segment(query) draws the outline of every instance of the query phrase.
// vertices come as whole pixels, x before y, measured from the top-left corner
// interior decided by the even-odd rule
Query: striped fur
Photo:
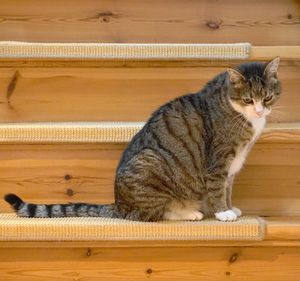
[[[241,65],[235,70],[229,70],[218,75],[212,80],[198,93],[186,95],[172,100],[155,111],[142,129],[131,141],[122,156],[116,172],[115,183],[115,203],[110,205],[69,204],[57,205],[37,205],[25,203],[15,195],[7,195],[6,199],[20,216],[31,217],[90,216],[117,217],[141,221],[156,221],[164,219],[180,219],[195,220],[202,219],[203,215],[214,214],[220,220],[234,220],[242,213],[231,205],[231,191],[235,174],[240,170],[247,154],[259,135],[264,125],[265,115],[260,121],[252,114],[256,103],[261,105],[268,114],[280,95],[280,83],[277,77],[278,57],[268,64],[250,63]]]
[[[119,217],[114,204],[102,205],[97,205],[81,203],[63,204],[52,204],[48,205],[44,204],[32,204],[24,202],[21,198],[14,194],[6,194],[5,199],[13,208],[19,216],[24,217],[37,217],[41,218],[54,217],[107,217],[117,218]]]

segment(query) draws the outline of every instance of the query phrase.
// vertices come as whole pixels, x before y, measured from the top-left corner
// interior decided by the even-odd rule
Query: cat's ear
[[[229,76],[229,80],[234,87],[237,88],[242,87],[245,81],[245,77],[238,71],[234,69],[230,68],[226,70]]]
[[[277,78],[277,73],[280,61],[280,58],[278,57],[274,58],[273,60],[266,64],[264,72],[264,75],[267,77],[273,77]]]

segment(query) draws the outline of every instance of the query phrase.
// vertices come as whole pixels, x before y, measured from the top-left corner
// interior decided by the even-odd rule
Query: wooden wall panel
[[[105,203],[113,201],[113,185],[115,169],[125,145],[0,145],[0,197],[7,193],[12,192],[19,194],[28,201],[49,203],[64,202],[94,202]],[[246,166],[236,180],[234,191],[234,204],[249,214],[281,216],[288,215],[299,215],[300,211],[300,150],[298,144],[257,143],[249,156]],[[11,210],[5,201],[0,200],[0,212],[6,212]]]
[[[128,42],[135,43],[139,42],[154,43],[162,42],[209,43],[235,42],[249,42],[255,45],[300,45],[300,35],[299,18],[300,14],[299,1],[295,0],[259,0],[245,1],[231,0],[227,1],[195,0],[182,1],[178,0],[169,0],[165,1],[153,0],[140,1],[136,0],[118,0],[114,1],[106,0],[76,0],[72,1],[46,0],[42,1],[34,0],[21,1],[13,0],[0,2],[0,40],[11,40],[45,42],[115,42],[119,43]]]
[[[0,249],[0,279],[6,281],[19,280],[23,281],[78,280],[93,280],[97,281],[104,280],[120,281],[134,280],[132,281],[150,280],[171,281],[175,280],[204,281],[223,281],[227,280],[240,281],[254,280],[261,281],[275,280],[280,281],[296,281],[300,275],[300,247],[197,247],[175,247],[104,248],[93,247],[89,248],[40,248],[36,247]]]
[[[148,67],[124,68],[120,67],[114,68],[105,67],[101,68],[88,67],[84,68],[59,68],[55,67],[45,68],[41,67],[35,68],[0,68],[0,122],[58,121],[145,121],[156,108],[173,98],[187,93],[196,92],[206,83],[216,75],[225,70],[225,66],[207,67],[166,67],[160,68]],[[298,93],[300,86],[299,74],[300,66],[297,62],[282,65],[279,72],[283,85],[283,94],[271,119],[274,122],[300,122],[300,97]]]

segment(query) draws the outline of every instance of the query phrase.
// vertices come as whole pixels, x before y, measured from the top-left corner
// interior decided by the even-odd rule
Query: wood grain
[[[252,46],[249,58],[241,60],[222,60],[196,59],[165,59],[161,60],[155,59],[146,59],[134,60],[130,59],[126,60],[98,59],[76,59],[50,58],[2,58],[0,61],[0,67],[14,68],[19,67],[25,68],[32,67],[57,67],[61,68],[76,67],[84,68],[91,67],[144,67],[156,67],[160,68],[167,67],[208,67],[206,66],[215,67],[225,67],[223,68],[231,67],[246,61],[256,61],[265,62],[273,59],[274,57],[279,56],[281,60],[280,65],[283,66],[290,66],[299,65],[300,55],[300,46]]]
[[[268,123],[262,134],[259,139],[259,143],[295,143],[299,144],[300,140],[300,123]]]
[[[0,122],[59,121],[145,121],[156,108],[175,97],[197,91],[206,83],[216,75],[226,69],[225,67],[196,67],[132,68],[99,68],[93,67],[77,68],[45,68],[40,67],[36,68],[0,68]],[[300,100],[298,93],[300,86],[299,74],[300,67],[297,63],[293,65],[283,65],[280,69],[280,76],[283,86],[283,94],[270,118],[275,122],[300,122],[300,112],[299,108]]]
[[[298,217],[271,217],[265,219],[266,227],[266,240],[282,240],[287,239],[296,240],[300,241],[300,218]]]
[[[18,194],[28,201],[37,203],[76,202],[93,202],[104,203],[113,201],[113,185],[115,169],[125,145],[83,145],[0,145],[0,183],[1,187],[0,198],[6,193],[13,192]],[[291,215],[300,215],[300,176],[299,172],[300,164],[300,152],[298,143],[257,143],[251,152],[247,161],[246,166],[236,180],[234,191],[234,204],[241,208],[247,214],[282,216]],[[9,207],[4,201],[0,201],[0,212],[10,211]]]
[[[281,60],[289,59],[290,60],[298,60],[300,57],[300,46],[252,46],[250,59],[255,60],[266,60],[271,59],[277,56],[279,56]]]
[[[16,0],[1,1],[0,8],[0,40],[11,40],[45,42],[115,42],[119,43],[128,42],[136,43],[143,42],[221,43],[226,42],[249,42],[255,45],[300,45],[300,39],[299,14],[300,16],[299,1],[285,0],[264,1],[255,0],[246,2],[231,0],[226,2],[205,0],[197,1],[191,0],[187,1],[175,0],[162,1],[156,0],[147,1],[129,0],[124,1],[120,0],[113,1],[105,0],[79,0],[63,3],[58,0],[46,0],[42,2],[35,0],[29,0],[21,2]]]
[[[41,280],[45,281],[52,280],[147,280],[191,280],[204,281],[215,280],[256,280],[260,281],[273,280],[275,275],[277,281],[297,280],[300,273],[300,247],[294,247],[207,247],[173,247],[163,248],[159,247],[131,248],[48,248],[20,248],[0,249],[0,278],[5,281],[16,280]]]

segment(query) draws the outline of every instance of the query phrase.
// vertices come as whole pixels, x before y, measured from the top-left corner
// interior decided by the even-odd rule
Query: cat
[[[272,106],[278,101],[281,91],[281,84],[277,76],[280,59],[278,57],[267,63],[244,63],[233,69],[228,69],[207,83],[202,90],[197,93],[184,95],[169,102],[157,109],[143,127],[133,138],[125,150],[116,171],[115,184],[115,203],[103,205],[78,203],[43,205],[27,203],[14,194],[6,194],[5,199],[14,209],[19,216],[26,217],[52,217],[87,216],[120,218],[138,221],[182,220],[200,220],[204,217],[213,214],[219,221],[235,221],[241,214],[240,210],[232,206],[231,199],[232,187],[235,175],[239,172],[249,151],[265,126],[266,116],[271,112]]]

